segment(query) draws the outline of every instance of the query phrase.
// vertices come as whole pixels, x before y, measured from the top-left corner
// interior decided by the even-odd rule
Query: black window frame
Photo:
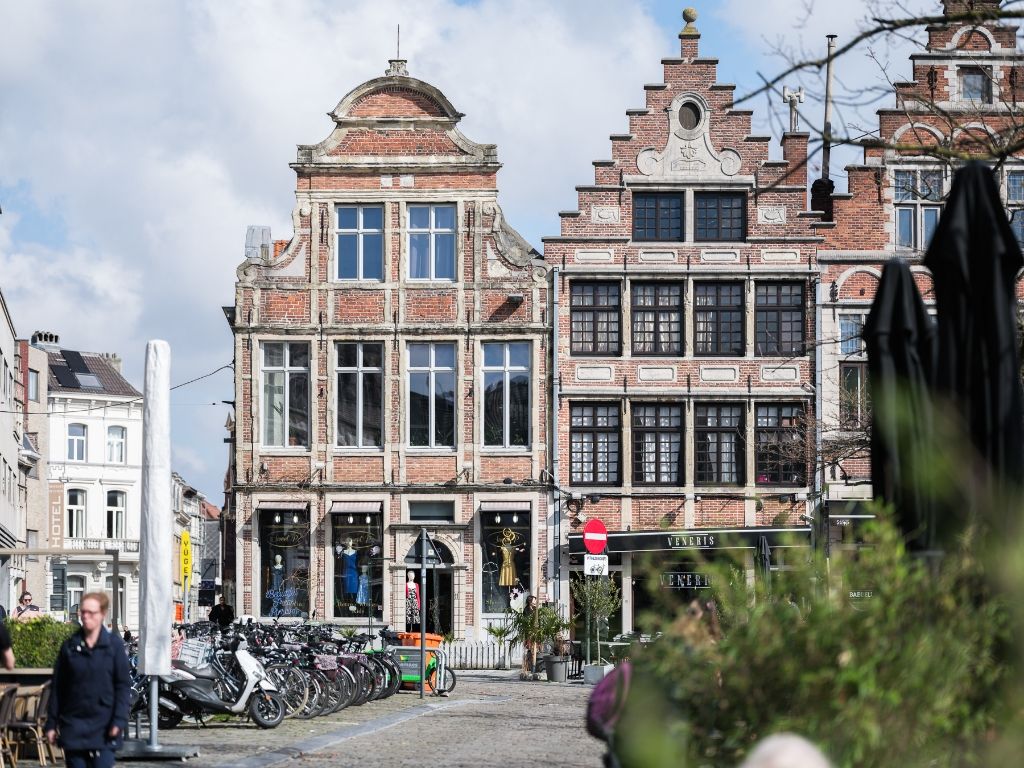
[[[747,192],[723,191],[694,192],[694,242],[742,242],[746,240],[748,223],[747,218]],[[738,233],[734,233],[735,226],[731,224],[728,228],[723,227],[722,201],[740,201],[738,208],[740,218],[738,228]],[[714,209],[714,228],[710,228],[706,210],[702,211],[702,205],[706,206],[710,201],[715,201],[716,205]],[[723,229],[729,229],[729,234],[723,234]]]
[[[571,356],[590,357],[622,356],[622,287],[620,283],[609,281],[573,281],[570,285],[570,352]],[[599,314],[610,315],[614,313],[615,321],[615,342],[599,348],[597,324]],[[614,287],[616,304],[597,304],[601,289],[613,289]],[[577,321],[584,322],[586,315],[590,315],[590,327],[588,331],[577,336]],[[584,299],[583,290],[590,290],[591,304],[577,304],[577,295]],[[611,295],[610,291],[603,296],[607,300]]]
[[[684,283],[676,282],[645,282],[631,283],[631,346],[633,355],[647,357],[683,356],[685,343],[685,306],[686,288]],[[641,332],[637,326],[644,315],[652,315],[652,351],[645,351],[638,348],[638,338]],[[668,348],[663,341],[665,335],[672,332],[664,327],[670,325],[672,320],[663,320],[661,316],[668,312],[678,312],[678,340],[675,348]],[[678,301],[676,305],[659,303],[661,291],[671,289],[678,291]],[[654,288],[653,300],[655,304],[643,305],[638,303],[638,291],[648,290]]]
[[[694,286],[694,343],[693,356],[698,357],[744,357],[746,348],[745,337],[745,284],[740,281],[695,281]],[[702,313],[711,316],[704,321],[712,323],[712,341],[708,348],[703,348],[700,338]],[[739,330],[738,342],[731,342],[730,347],[723,343],[723,326],[727,322],[732,326],[738,326]],[[723,288],[738,289],[739,301],[738,305],[722,303],[722,296],[721,292]],[[701,288],[715,288],[716,292],[713,304],[700,304]],[[726,312],[731,316],[727,321],[724,316]],[[731,337],[734,331],[731,327],[728,331]]]
[[[685,407],[678,403],[659,403],[641,402],[631,404],[631,422],[633,451],[632,460],[632,476],[634,485],[653,486],[685,486]],[[649,434],[675,436],[678,441],[675,465],[675,479],[665,479],[662,473],[662,456],[664,447],[661,440],[656,437],[654,445],[654,471],[656,479],[652,481],[644,479],[644,461],[647,455],[644,449],[644,438]],[[665,426],[661,424],[662,411],[678,411],[679,424]],[[654,425],[638,424],[645,409],[653,409]]]
[[[803,420],[807,411],[805,403],[797,402],[755,403],[755,485],[803,487],[807,482],[807,453],[806,426]],[[786,440],[800,443],[799,460],[786,455],[779,447]]]
[[[617,402],[572,402],[570,406],[570,486],[598,486],[619,487],[622,482],[622,411],[621,404]],[[616,451],[615,460],[613,464],[615,475],[612,480],[602,481],[597,479],[599,466],[598,435],[614,435]],[[576,474],[577,457],[576,436],[587,434],[593,435],[593,450],[589,468],[590,481]],[[578,410],[591,409],[591,424],[581,425],[576,424]],[[615,425],[598,425],[599,409],[607,409],[604,416],[615,414]]]
[[[637,242],[681,242],[685,241],[686,196],[684,191],[676,192],[635,192],[632,196],[632,239]],[[662,202],[674,201],[678,203],[678,230],[674,229],[675,218],[672,211],[664,210]],[[649,214],[653,214],[653,234],[649,234],[652,228],[646,225],[642,231],[638,228],[641,213],[645,214],[644,219],[646,224]]]
[[[755,355],[769,357],[800,357],[806,354],[806,340],[805,283],[796,281],[755,282]],[[798,288],[798,299],[796,303],[782,304],[784,290]],[[789,315],[796,315],[796,328],[799,333],[799,339],[787,338],[786,326],[793,327],[793,319]],[[762,289],[775,291],[775,303],[771,304],[762,302]],[[774,347],[768,334],[768,327],[773,317],[776,330]]]
[[[694,442],[695,486],[739,486],[745,484],[746,439],[745,430],[745,407],[744,403],[728,402],[708,402],[694,405]],[[735,480],[722,480],[722,449],[723,441],[717,439],[714,460],[710,465],[710,443],[705,439],[712,434],[720,437],[727,434],[735,434]],[[737,424],[730,426],[708,425],[708,409],[716,409],[715,417],[717,421],[722,418],[721,409],[735,409],[737,417]],[[708,474],[707,466],[713,466],[714,470],[713,474]]]

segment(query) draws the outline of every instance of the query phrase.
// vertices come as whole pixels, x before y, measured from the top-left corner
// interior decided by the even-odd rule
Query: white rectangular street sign
[[[584,574],[594,576],[607,576],[609,571],[609,559],[607,555],[598,555],[586,554],[584,557]]]

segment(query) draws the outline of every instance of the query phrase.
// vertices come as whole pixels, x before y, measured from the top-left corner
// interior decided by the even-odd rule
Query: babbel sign
[[[605,524],[600,520],[595,518],[587,521],[583,529],[583,543],[588,552],[592,554],[601,554],[606,549],[608,536]]]

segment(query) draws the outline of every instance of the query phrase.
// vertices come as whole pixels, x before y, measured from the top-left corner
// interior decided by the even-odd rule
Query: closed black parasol
[[[1002,484],[1020,485],[1024,465],[1024,427],[1016,319],[1015,280],[1024,260],[1003,208],[991,169],[981,163],[973,161],[955,174],[950,196],[924,261],[933,274],[938,314],[938,337],[936,389],[958,413],[978,456],[990,467],[990,479]],[[989,510],[989,523],[1004,531],[1012,510]]]
[[[909,265],[900,261],[886,263],[877,293],[863,331],[868,357],[869,380],[872,404],[871,444],[872,479],[875,496],[893,506],[897,523],[904,534],[909,549],[930,551],[935,545],[935,504],[926,478],[934,445],[934,425],[931,387],[934,373],[935,329],[917,289]]]

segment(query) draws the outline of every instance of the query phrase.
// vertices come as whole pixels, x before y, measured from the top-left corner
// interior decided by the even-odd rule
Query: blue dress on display
[[[357,561],[358,553],[354,550],[350,555],[342,551],[342,574],[343,592],[346,594],[356,594],[359,586],[359,576],[357,568]]]
[[[370,600],[369,595],[369,584],[368,575],[364,573],[359,576],[358,583],[358,591],[356,601],[359,604],[364,605],[369,604]]]

